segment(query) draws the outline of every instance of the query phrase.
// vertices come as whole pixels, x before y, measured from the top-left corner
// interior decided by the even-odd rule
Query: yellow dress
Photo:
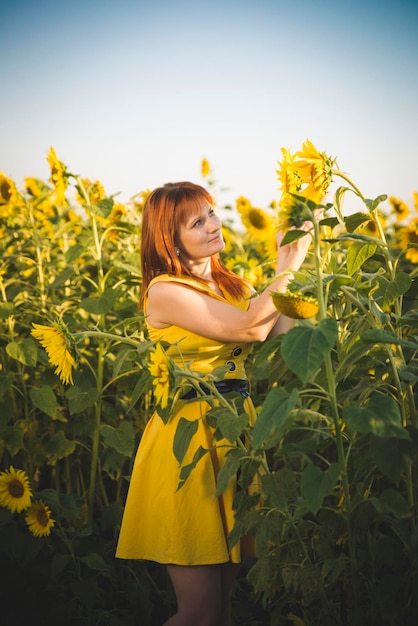
[[[239,542],[229,550],[227,537],[234,525],[234,513],[232,503],[236,488],[236,479],[231,480],[229,485],[221,496],[216,496],[216,478],[231,444],[225,440],[213,442],[213,432],[203,417],[210,406],[205,402],[180,402],[180,407],[165,425],[155,412],[144,430],[136,456],[129,487],[116,553],[117,558],[149,560],[165,564],[192,565],[217,564],[229,561],[240,563],[242,550]],[[148,326],[151,341],[163,340],[169,343],[168,355],[180,365],[185,362],[194,370],[203,374],[212,372],[215,368],[227,364],[229,371],[225,378],[246,378],[244,362],[253,345],[236,343],[220,343],[173,325],[164,329],[158,329]],[[182,487],[178,490],[180,468],[173,452],[173,442],[178,422],[181,417],[198,420],[198,429],[192,439],[183,466],[190,462],[199,446],[213,450],[201,458]],[[223,298],[201,283],[190,278],[162,275],[153,279],[150,285],[158,281],[173,281],[203,292],[218,300],[226,300],[231,304],[242,309],[248,309],[249,299],[235,301],[229,296]],[[255,413],[251,399],[247,397],[244,408],[253,422]]]

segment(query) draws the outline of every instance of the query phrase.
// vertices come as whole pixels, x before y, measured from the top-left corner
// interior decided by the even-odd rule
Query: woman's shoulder
[[[210,294],[211,295],[215,295],[210,286],[199,280],[188,276],[182,275],[161,274],[153,278],[150,282],[148,288],[148,293],[152,286],[158,283],[170,283],[177,284],[197,290],[201,292]]]

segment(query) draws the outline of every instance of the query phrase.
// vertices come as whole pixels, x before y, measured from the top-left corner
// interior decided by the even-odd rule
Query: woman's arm
[[[243,342],[264,341],[272,331],[275,335],[279,329],[287,329],[288,322],[283,318],[280,324],[276,326],[280,316],[273,302],[270,291],[285,291],[294,271],[297,271],[305,258],[311,239],[309,234],[285,246],[279,247],[283,236],[280,232],[277,237],[279,248],[279,255],[276,271],[276,278],[263,293],[251,299],[247,310],[243,311],[221,300],[216,299],[181,284],[173,282],[157,282],[149,289],[147,311],[148,321],[151,326],[159,328],[176,325],[198,334],[220,342]],[[302,228],[308,232],[313,225],[307,222]]]

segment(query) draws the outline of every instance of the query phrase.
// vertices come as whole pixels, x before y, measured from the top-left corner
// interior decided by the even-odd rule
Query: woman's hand
[[[276,238],[278,249],[278,260],[276,270],[277,274],[296,271],[299,269],[306,257],[312,238],[312,231],[314,227],[312,221],[306,221],[297,230],[304,231],[308,234],[299,238],[291,243],[281,246],[285,233],[278,231]],[[323,214],[323,209],[314,209],[314,217],[318,223],[322,218]],[[295,230],[293,226],[291,230]]]

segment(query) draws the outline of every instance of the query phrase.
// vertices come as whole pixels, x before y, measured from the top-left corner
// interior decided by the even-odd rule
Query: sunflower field
[[[258,418],[251,427],[240,403],[218,395],[211,381],[204,380],[213,391],[209,419],[216,433],[232,442],[226,463],[218,477],[219,493],[235,474],[239,485],[235,501],[236,523],[229,539],[232,545],[247,533],[254,537],[257,557],[244,562],[233,599],[233,623],[237,626],[414,626],[418,621],[418,423],[416,383],[418,379],[418,192],[413,193],[411,206],[396,197],[368,198],[337,165],[335,158],[317,150],[308,139],[297,153],[284,149],[277,168],[279,195],[268,207],[258,208],[242,195],[233,207],[220,206],[226,243],[222,258],[227,267],[250,281],[258,292],[269,288],[276,262],[275,232],[278,227],[287,232],[284,243],[305,235],[312,238],[309,256],[284,294],[270,293],[277,308],[296,322],[288,333],[254,346],[247,367]],[[115,549],[134,455],[147,419],[156,408],[167,419],[183,380],[198,388],[198,375],[171,364],[162,347],[149,341],[143,317],[139,313],[141,215],[149,190],[142,191],[125,204],[106,192],[102,184],[72,173],[51,148],[48,154],[49,180],[25,178],[22,190],[5,174],[0,172],[0,592],[2,624],[15,626],[37,620],[45,626],[159,626],[175,611],[175,597],[164,569],[155,563],[115,560]],[[193,433],[184,422],[178,430],[173,451],[181,465]],[[202,181],[216,197],[217,184],[207,159],[202,159]],[[182,480],[186,480],[201,456],[182,468]],[[298,229],[306,220],[313,221],[309,235]],[[261,488],[255,493],[249,489],[257,475]]]

